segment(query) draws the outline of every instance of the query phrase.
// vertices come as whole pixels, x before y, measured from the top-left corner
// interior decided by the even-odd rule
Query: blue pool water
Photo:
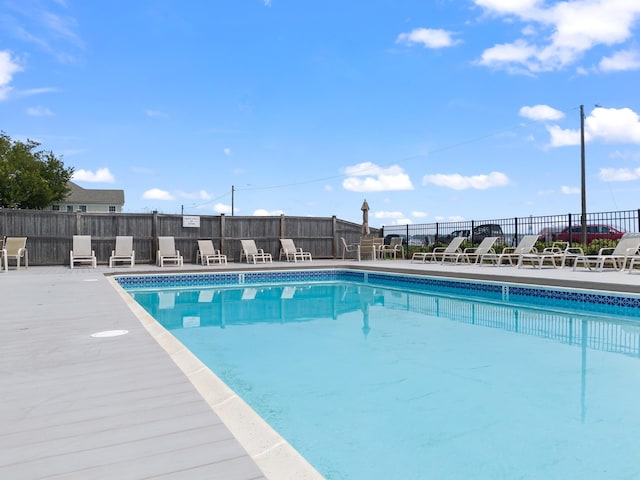
[[[338,274],[307,278],[252,276],[178,280],[158,276],[118,279],[136,300],[244,399],[328,479],[569,479],[640,478],[640,407],[640,331],[637,299],[633,296],[597,295],[587,292],[548,290],[524,291],[490,283],[406,281],[407,277]]]

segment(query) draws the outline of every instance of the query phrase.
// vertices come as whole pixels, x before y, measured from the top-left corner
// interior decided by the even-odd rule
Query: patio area
[[[188,367],[176,363],[178,356],[161,339],[163,332],[152,333],[141,317],[113,286],[108,276],[115,274],[147,273],[164,274],[191,272],[269,269],[347,268],[370,269],[451,277],[638,293],[640,289],[640,275],[623,272],[524,267],[423,264],[402,260],[368,261],[315,260],[311,262],[248,265],[235,263],[205,267],[194,265],[159,268],[152,265],[139,265],[133,268],[107,268],[32,267],[0,273],[1,332],[3,341],[0,420],[3,426],[0,438],[0,477],[15,479],[75,478],[133,479],[152,478],[181,479],[204,478],[213,479],[318,478],[317,473],[285,448],[282,440],[263,441],[256,425],[253,444],[240,440],[215,412],[211,401],[185,372]],[[128,334],[94,338],[95,333],[128,330]]]

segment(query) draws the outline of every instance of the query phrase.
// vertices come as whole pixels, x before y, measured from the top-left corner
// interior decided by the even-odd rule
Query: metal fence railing
[[[448,244],[453,237],[460,236],[467,237],[471,243],[477,244],[486,236],[498,236],[501,242],[508,246],[515,246],[524,235],[538,234],[541,242],[565,241],[570,244],[581,243],[582,215],[569,213],[560,215],[518,217],[502,219],[489,219],[419,224],[393,225],[383,227],[381,232],[382,236],[402,236],[409,247],[426,247],[442,244]],[[640,209],[623,211],[586,213],[587,243],[596,238],[609,238],[616,241],[624,232],[640,232]]]

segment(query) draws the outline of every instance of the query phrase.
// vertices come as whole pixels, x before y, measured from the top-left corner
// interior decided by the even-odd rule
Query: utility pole
[[[234,197],[235,189],[234,185],[232,185],[231,198],[231,202],[232,216],[234,216]]]
[[[580,105],[580,123],[581,145],[581,243],[586,246],[587,236],[586,200],[586,189],[585,166],[585,150],[584,127],[584,114],[583,105]]]

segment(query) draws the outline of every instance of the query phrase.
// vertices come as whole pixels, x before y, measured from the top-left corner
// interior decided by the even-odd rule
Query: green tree
[[[63,201],[69,193],[68,183],[74,171],[73,167],[65,168],[63,162],[50,151],[37,150],[40,144],[31,140],[24,142],[12,140],[5,132],[0,132],[0,207],[9,208],[32,209],[43,209],[56,202]]]

